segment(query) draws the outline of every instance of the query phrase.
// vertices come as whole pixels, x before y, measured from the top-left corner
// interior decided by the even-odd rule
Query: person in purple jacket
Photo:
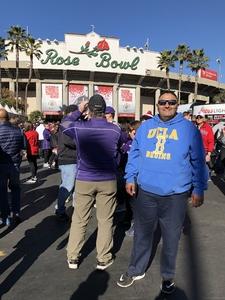
[[[77,147],[77,171],[75,189],[75,203],[67,249],[68,264],[70,268],[77,269],[80,261],[81,251],[85,241],[86,228],[90,218],[91,210],[96,199],[96,214],[98,225],[98,231],[96,244],[97,252],[97,269],[103,270],[110,266],[113,262],[112,248],[113,246],[113,217],[116,206],[116,199],[117,185],[116,178],[118,150],[120,146],[121,130],[117,125],[107,122],[104,115],[106,107],[105,99],[101,95],[97,94],[90,98],[89,103],[81,102],[78,107],[78,110],[66,116],[62,121],[61,125],[64,133],[73,139]],[[85,111],[88,105],[89,120],[85,121],[77,121]]]
[[[44,162],[43,167],[48,168],[49,166],[49,159],[51,155],[51,144],[50,142],[51,134],[50,130],[49,125],[50,124],[46,123],[44,125],[45,128],[43,132],[43,137],[44,139],[42,143],[42,148],[44,156]]]

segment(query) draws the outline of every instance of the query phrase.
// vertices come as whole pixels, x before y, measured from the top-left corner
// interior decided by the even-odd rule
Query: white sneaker
[[[49,168],[49,164],[48,163],[44,163],[43,166],[45,168]]]
[[[68,267],[71,269],[78,269],[79,264],[79,260],[77,259],[69,259],[67,260],[68,264]]]
[[[65,201],[65,203],[69,203],[73,198],[73,194],[70,194]]]
[[[31,184],[36,183],[37,179],[33,178],[31,178],[29,179],[23,183],[27,184]]]
[[[104,270],[109,267],[109,266],[113,264],[114,260],[114,259],[109,260],[111,261],[105,262],[101,262],[97,261],[97,264],[96,269],[99,270]]]

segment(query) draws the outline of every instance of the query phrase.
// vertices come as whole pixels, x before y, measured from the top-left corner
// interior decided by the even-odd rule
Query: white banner
[[[209,105],[202,105],[194,106],[193,114],[196,115],[197,115],[201,112],[202,112],[206,115],[214,115],[225,114],[225,104],[213,104]]]
[[[42,111],[45,112],[56,112],[61,111],[62,107],[62,84],[42,84]]]
[[[129,115],[132,116],[135,114],[135,88],[119,88],[119,109],[118,111],[120,115],[129,116]]]

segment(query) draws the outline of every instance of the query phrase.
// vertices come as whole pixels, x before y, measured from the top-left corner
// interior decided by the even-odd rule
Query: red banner
[[[217,79],[218,75],[216,71],[207,69],[203,70],[202,68],[200,71],[199,77],[202,78],[208,79],[211,80],[217,81]]]
[[[94,88],[94,92],[99,94],[105,99],[107,107],[108,106],[112,106],[113,92],[113,87],[111,86],[105,86],[95,85]]]

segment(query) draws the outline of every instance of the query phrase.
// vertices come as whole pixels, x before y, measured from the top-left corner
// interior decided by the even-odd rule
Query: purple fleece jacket
[[[79,120],[81,114],[78,110],[65,117],[62,121],[61,125],[63,133],[71,137],[76,144],[77,150],[77,174],[76,179],[83,181],[102,181],[115,180],[116,178],[118,149],[121,147],[121,130],[118,126],[108,122],[105,118],[93,118],[87,121]]]

